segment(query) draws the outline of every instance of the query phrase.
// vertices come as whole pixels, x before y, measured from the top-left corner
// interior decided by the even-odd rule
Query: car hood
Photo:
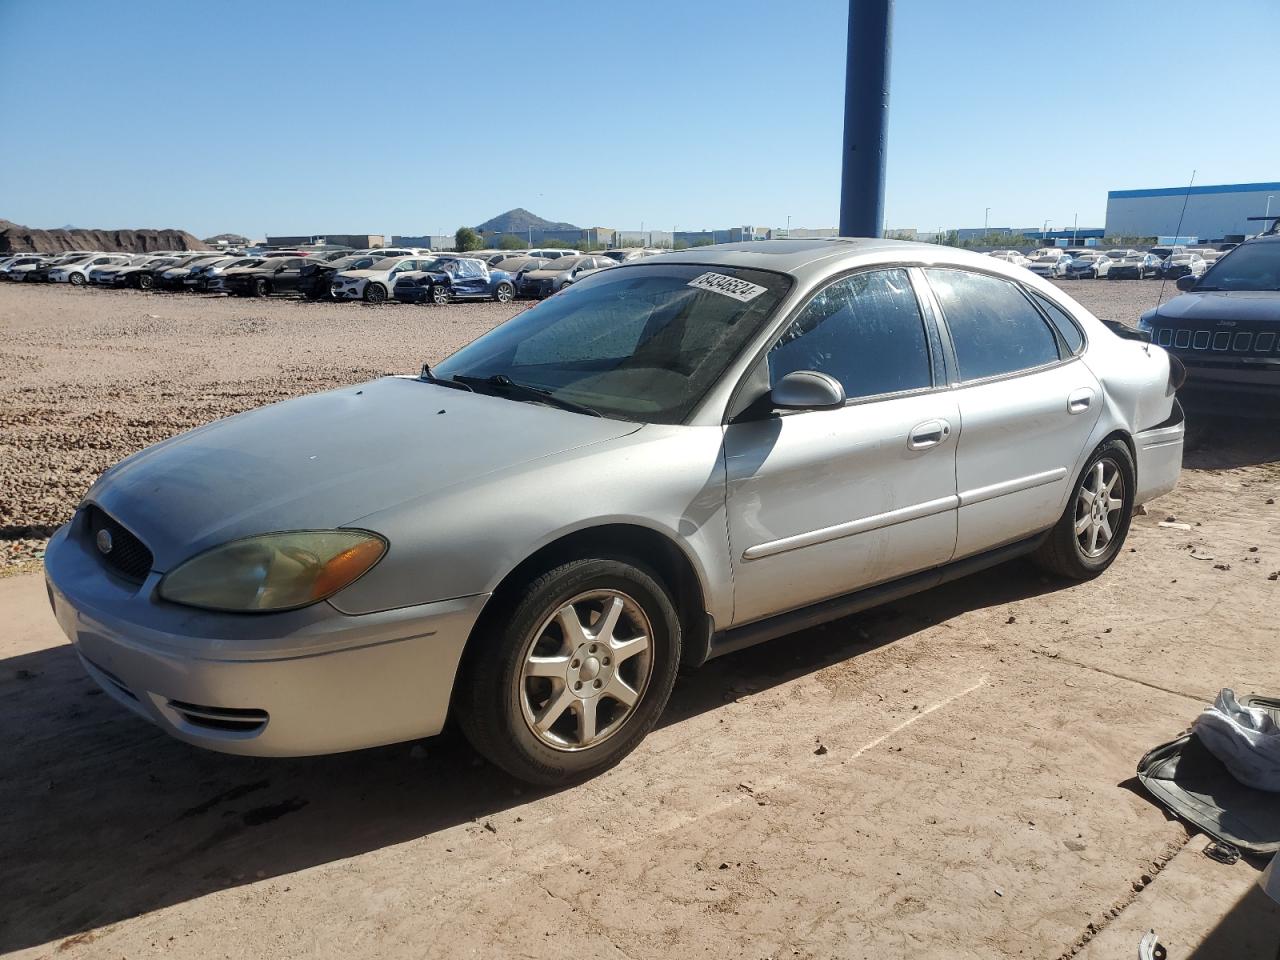
[[[1202,323],[1207,321],[1230,320],[1248,323],[1271,323],[1280,324],[1280,292],[1262,291],[1209,291],[1184,293],[1161,305],[1155,313],[1161,320]]]
[[[362,517],[503,469],[635,432],[640,425],[438,386],[407,377],[385,377],[368,383],[291,400],[223,419],[147,448],[106,472],[86,496],[139,536],[154,553],[154,568],[163,572],[201,551],[230,540],[272,531],[333,528],[357,523]]]
[[[378,278],[382,279],[387,277],[387,271],[381,271],[364,269],[364,270],[341,271],[335,275],[334,279],[365,280],[372,278]]]
[[[538,270],[524,271],[523,276],[528,279],[538,280],[545,279],[552,279],[563,274],[568,272],[567,270],[542,269]]]

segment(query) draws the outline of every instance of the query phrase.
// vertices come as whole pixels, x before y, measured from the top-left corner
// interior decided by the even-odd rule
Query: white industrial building
[[[1216,185],[1146,189],[1118,190],[1108,192],[1105,232],[1107,236],[1157,237],[1172,236],[1193,237],[1201,241],[1240,239],[1247,235],[1259,233],[1269,225],[1247,219],[1280,212],[1280,182]]]

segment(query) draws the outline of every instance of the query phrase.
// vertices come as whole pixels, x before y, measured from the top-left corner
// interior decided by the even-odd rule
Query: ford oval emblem
[[[113,540],[109,530],[104,528],[98,531],[95,539],[96,545],[100,552],[105,555],[110,553],[113,548]]]

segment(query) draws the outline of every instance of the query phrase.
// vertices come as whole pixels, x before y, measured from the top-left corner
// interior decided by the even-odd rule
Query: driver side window
[[[847,398],[854,399],[930,387],[933,382],[928,341],[921,313],[906,270],[889,269],[854,274],[831,283],[812,299],[767,354],[771,387],[789,373],[809,369],[832,375],[842,384]]]

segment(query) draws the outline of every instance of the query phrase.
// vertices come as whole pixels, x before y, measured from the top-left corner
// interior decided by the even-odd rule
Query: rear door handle
[[[951,427],[948,421],[941,419],[935,419],[917,425],[910,431],[908,439],[908,448],[914,450],[926,449],[941,444],[949,437]]]
[[[1069,413],[1074,415],[1082,413],[1089,409],[1095,392],[1090,388],[1086,387],[1075,390],[1071,393],[1067,400],[1067,408]]]

